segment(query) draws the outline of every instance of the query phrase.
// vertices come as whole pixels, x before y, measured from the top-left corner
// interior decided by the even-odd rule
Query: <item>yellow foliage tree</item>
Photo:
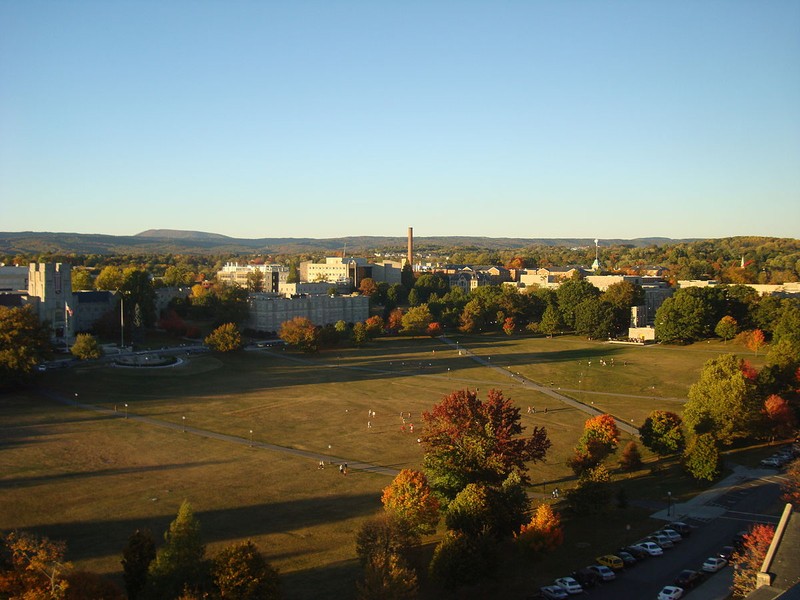
[[[439,514],[440,502],[432,495],[427,479],[423,473],[410,469],[403,469],[383,491],[382,502],[386,511],[395,515],[408,524],[412,531],[421,534],[433,533],[439,521]]]
[[[552,510],[550,504],[543,504],[538,506],[530,522],[522,527],[516,537],[517,542],[527,549],[537,554],[553,550],[563,543],[563,531],[558,513]]]

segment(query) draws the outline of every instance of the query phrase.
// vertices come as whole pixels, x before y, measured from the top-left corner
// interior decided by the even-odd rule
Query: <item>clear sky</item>
[[[404,235],[410,225],[418,235],[480,235],[496,237],[719,237],[742,235],[800,236],[800,1],[412,0],[395,1],[139,0],[0,0],[0,231],[57,231],[130,235],[153,228],[208,231],[236,237],[334,237],[352,235]]]

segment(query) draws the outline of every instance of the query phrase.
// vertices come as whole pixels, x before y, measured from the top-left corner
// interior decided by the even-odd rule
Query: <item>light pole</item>
[[[249,444],[251,448],[253,445],[253,437],[252,439],[253,434],[253,430],[251,428],[249,431]]]
[[[128,417],[128,405],[129,404],[125,403],[125,419],[129,418]]]
[[[667,517],[671,516],[671,512],[672,512],[671,508],[672,506],[671,495],[671,491],[667,491],[668,501],[668,506]]]
[[[185,433],[186,431],[185,425],[185,421],[186,417],[184,416],[182,416],[182,432]]]
[[[74,395],[75,399],[75,403],[76,409],[78,406],[78,393],[75,393]]]

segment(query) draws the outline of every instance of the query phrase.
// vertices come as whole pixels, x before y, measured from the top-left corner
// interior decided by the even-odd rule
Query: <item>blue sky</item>
[[[482,235],[496,237],[722,237],[740,234],[797,237],[800,230],[800,2],[792,1],[402,1],[74,1],[0,0],[0,231],[60,231],[130,235],[152,228],[208,231],[238,237],[334,237],[352,235],[402,235],[412,225],[416,235]]]

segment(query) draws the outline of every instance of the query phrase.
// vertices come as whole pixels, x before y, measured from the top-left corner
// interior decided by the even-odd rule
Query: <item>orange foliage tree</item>
[[[749,333],[747,341],[747,347],[751,350],[757,355],[760,348],[764,346],[765,342],[765,337],[763,331],[759,329],[755,329]]]
[[[619,441],[619,431],[613,417],[608,414],[602,414],[586,420],[583,433],[575,449],[575,456],[568,461],[570,466],[578,475],[596,466],[605,458],[615,450]]]
[[[296,347],[305,352],[316,352],[319,345],[319,329],[313,324],[311,320],[305,317],[296,317],[288,321],[282,323],[279,333],[279,337],[288,344]]]
[[[782,487],[783,494],[782,499],[787,502],[791,503],[796,508],[800,508],[800,459],[796,459],[788,465],[785,474],[785,478]]]
[[[768,397],[764,403],[764,412],[776,435],[780,437],[791,435],[795,431],[796,421],[794,413],[788,401],[774,394]]]
[[[69,585],[65,577],[72,565],[63,561],[66,545],[62,542],[54,542],[45,537],[40,537],[23,532],[19,533],[11,532],[2,538],[0,549],[5,557],[5,563],[0,568],[0,598],[21,598],[33,600],[64,600]]]
[[[563,543],[564,536],[559,514],[553,511],[549,503],[538,506],[530,522],[522,526],[519,532],[515,537],[516,541],[526,549],[536,554],[552,551]]]
[[[755,589],[756,575],[760,569],[774,534],[774,527],[770,525],[756,524],[744,536],[742,548],[733,554],[732,560],[737,566],[733,579],[733,590],[736,596],[743,597],[747,595]]]
[[[439,520],[439,513],[440,503],[432,494],[427,479],[423,473],[410,469],[402,469],[390,485],[384,488],[381,500],[386,511],[395,515],[408,524],[412,531],[421,534],[429,534],[434,532]]]

